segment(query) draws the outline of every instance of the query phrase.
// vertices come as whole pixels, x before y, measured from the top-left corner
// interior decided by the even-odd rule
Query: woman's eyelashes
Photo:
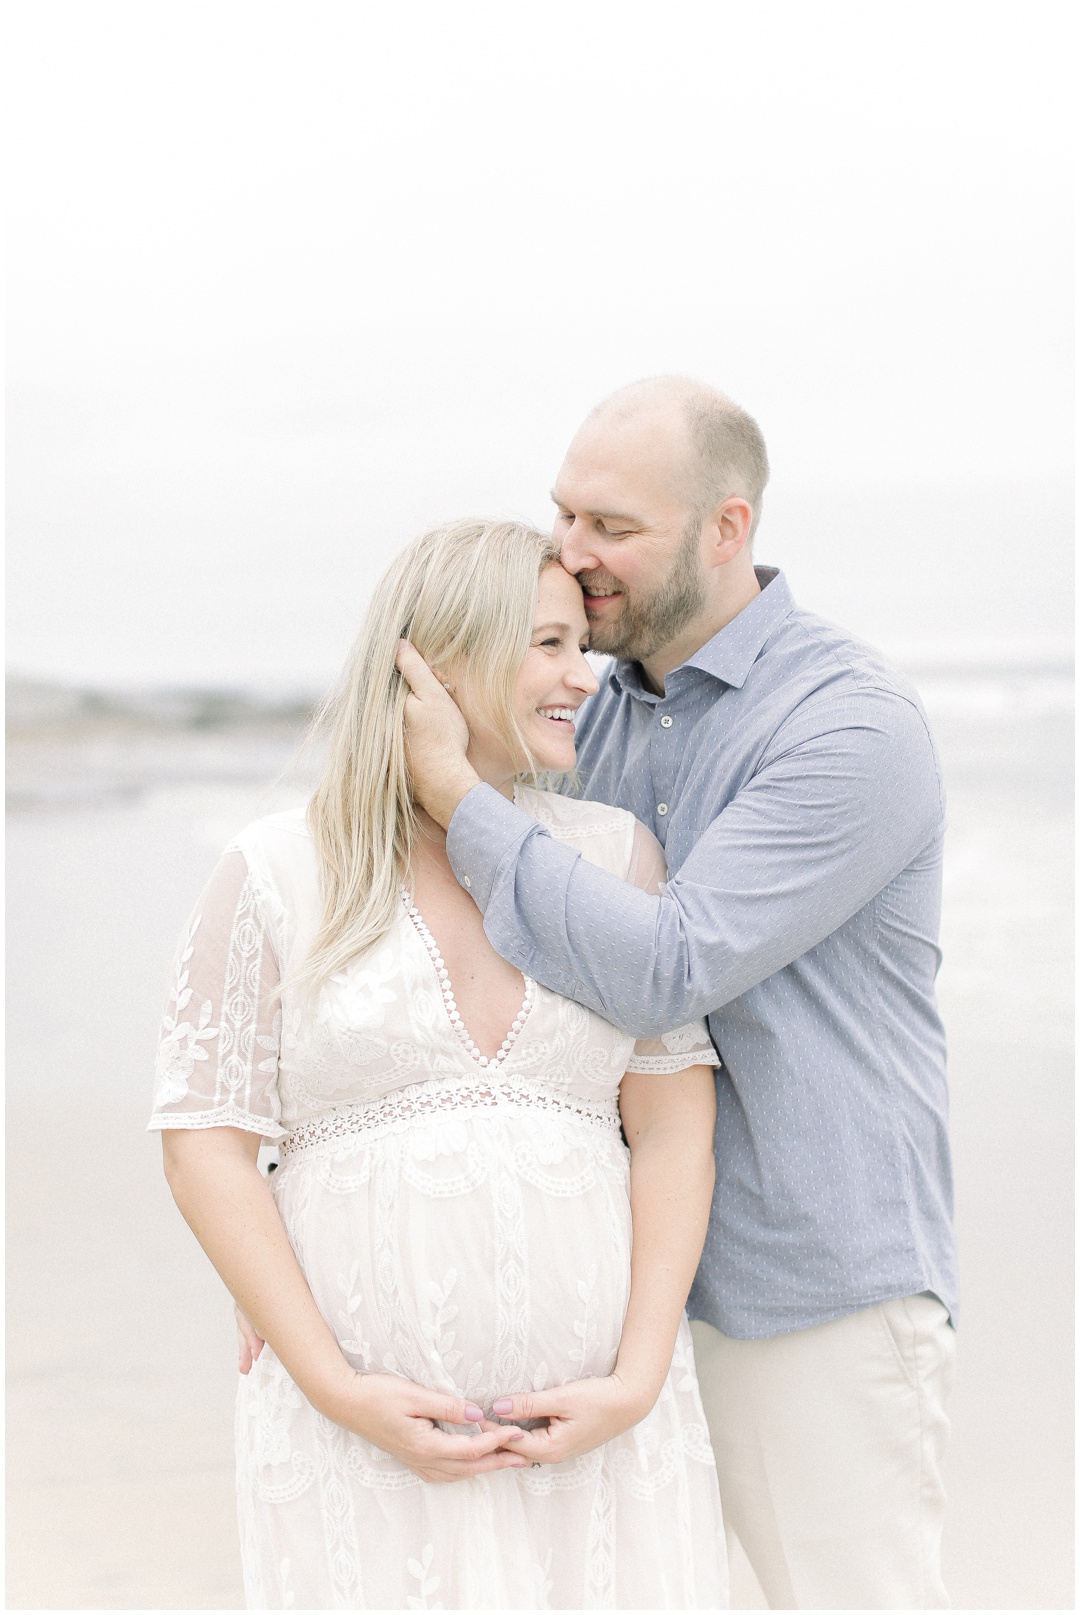
[[[561,651],[567,644],[562,637],[549,637],[537,643],[535,648],[541,648],[555,652]],[[586,654],[590,648],[590,644],[587,639],[579,644],[578,648],[581,654]]]

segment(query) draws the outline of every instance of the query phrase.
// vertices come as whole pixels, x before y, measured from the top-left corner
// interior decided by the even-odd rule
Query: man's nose
[[[584,525],[579,519],[575,519],[562,537],[560,550],[561,562],[566,570],[575,573],[599,570],[600,561],[591,545],[591,536]]]

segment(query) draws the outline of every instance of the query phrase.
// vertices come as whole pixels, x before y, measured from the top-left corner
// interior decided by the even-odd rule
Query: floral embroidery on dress
[[[354,1261],[347,1276],[339,1271],[338,1282],[344,1304],[337,1314],[342,1327],[338,1342],[342,1351],[359,1358],[364,1369],[370,1369],[372,1361],[372,1351],[369,1343],[361,1337],[358,1325],[358,1316],[363,1305],[363,1298],[357,1286],[360,1263]]]
[[[295,1602],[295,1595],[289,1586],[289,1582],[291,1571],[291,1562],[288,1556],[281,1560],[279,1570],[281,1589],[282,1607],[287,1608],[293,1607]]]
[[[397,1001],[397,994],[388,984],[397,974],[396,960],[392,949],[384,945],[376,948],[368,957],[363,967],[351,966],[335,974],[325,986],[320,997],[318,1016],[320,1020],[333,1020],[336,1025],[346,1025],[353,1034],[380,1028],[385,1024],[387,1006]]]
[[[440,1576],[430,1574],[434,1553],[434,1545],[428,1542],[424,1548],[419,1560],[409,1557],[408,1562],[409,1574],[419,1582],[418,1595],[411,1595],[408,1599],[408,1609],[413,1610],[436,1610],[444,1608],[441,1602],[432,1604],[428,1600],[438,1589],[440,1582]]]
[[[542,1165],[549,1166],[560,1164],[566,1157],[572,1147],[572,1143],[565,1126],[561,1126],[541,1115],[532,1129],[529,1142],[536,1160]]]
[[[260,1400],[260,1416],[255,1446],[255,1455],[258,1462],[268,1467],[278,1467],[289,1462],[292,1456],[292,1448],[289,1415],[291,1411],[300,1405],[300,1393],[278,1359],[267,1350],[267,1360],[261,1370],[262,1390]]]
[[[666,1048],[672,1053],[685,1053],[701,1045],[701,1022],[694,1022],[661,1034],[661,1040]]]
[[[258,1496],[267,1504],[286,1504],[294,1501],[308,1491],[316,1476],[316,1463],[309,1452],[297,1447],[294,1437],[300,1427],[295,1423],[296,1412],[304,1405],[300,1392],[269,1346],[264,1346],[244,1388],[245,1398],[238,1406],[238,1421],[249,1425],[246,1467]],[[284,1469],[289,1477],[278,1481],[274,1476]]]
[[[441,1285],[432,1280],[428,1280],[428,1296],[437,1309],[432,1317],[431,1330],[433,1357],[437,1356],[445,1370],[451,1375],[461,1361],[462,1353],[453,1349],[456,1337],[455,1331],[446,1327],[458,1316],[459,1308],[450,1298],[456,1284],[458,1275],[456,1269],[452,1268],[444,1275]]]
[[[260,1034],[256,1036],[256,1043],[259,1048],[269,1051],[271,1057],[259,1062],[257,1069],[260,1073],[272,1075],[277,1072],[282,1030],[282,1014],[280,1009],[274,1014],[270,1034]]]
[[[412,1128],[409,1133],[410,1149],[414,1158],[418,1160],[434,1161],[439,1157],[446,1157],[465,1151],[469,1142],[469,1131],[462,1122],[452,1119],[426,1126],[422,1125]]]
[[[580,1344],[569,1349],[567,1355],[569,1360],[584,1367],[596,1346],[596,1329],[594,1317],[597,1271],[596,1265],[592,1263],[586,1278],[577,1280],[577,1295],[583,1306],[582,1316],[572,1322],[572,1329]]]
[[[317,1306],[354,1371],[393,1374],[487,1408],[497,1395],[547,1388],[612,1371],[629,1292],[631,1233],[627,1148],[619,1133],[618,1088],[625,1069],[681,1069],[711,1056],[703,1025],[640,1044],[596,1015],[539,986],[521,1030],[494,1071],[462,1057],[439,977],[404,910],[381,944],[338,976],[313,1005],[292,980],[320,918],[316,859],[300,818],[284,815],[247,830],[225,856],[185,935],[162,1038],[157,1126],[240,1126],[281,1140],[281,1161],[268,1186]],[[567,1463],[480,1476],[452,1488],[428,1485],[400,1461],[315,1410],[267,1347],[238,1390],[238,1486],[248,1607],[367,1609],[650,1607],[707,1609],[724,1604],[723,1538],[713,1466],[684,1321],[668,1382],[643,1426]],[[632,820],[568,801],[547,813],[551,831],[618,874],[633,837]]]
[[[186,1098],[197,1061],[208,1061],[209,1053],[202,1045],[219,1036],[219,1028],[209,1026],[213,1013],[212,1002],[206,1001],[202,1004],[197,1025],[179,1018],[193,998],[193,989],[190,984],[188,966],[195,950],[195,940],[202,916],[196,914],[186,935],[177,965],[177,975],[170,994],[171,1009],[166,1009],[156,1063],[157,1087],[154,1106],[159,1109]]]

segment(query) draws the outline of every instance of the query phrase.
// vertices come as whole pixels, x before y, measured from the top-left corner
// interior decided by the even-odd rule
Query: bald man
[[[723,1064],[717,1076],[716,1191],[707,1243],[690,1301],[700,1384],[717,1460],[724,1511],[774,1608],[939,1608],[949,1604],[940,1574],[944,1455],[957,1293],[943,1032],[935,1002],[944,802],[937,758],[917,696],[871,649],[795,605],[783,575],[750,558],[769,466],[758,425],[724,395],[684,378],[659,378],[627,388],[593,410],[571,444],[553,490],[562,562],[584,586],[593,648],[616,659],[577,722],[579,777],[586,796],[630,809],[664,844],[670,881],[654,898],[584,862],[476,776],[465,759],[463,727],[447,695],[410,647],[400,662],[410,681],[410,753],[419,801],[446,829],[453,870],[481,908],[492,944],[524,972],[639,1036],[668,1034],[704,1014]]]

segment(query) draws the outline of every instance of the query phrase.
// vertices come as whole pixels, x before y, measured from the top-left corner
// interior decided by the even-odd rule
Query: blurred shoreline
[[[309,730],[321,693],[308,690],[261,691],[241,688],[203,687],[109,689],[8,676],[7,685],[7,805],[10,812],[86,807],[136,800],[164,784],[269,781],[309,790],[318,772],[322,749]],[[938,646],[933,660],[911,654],[900,666],[917,688],[952,772],[974,783],[974,775],[989,771],[997,783],[1032,769],[1047,783],[1064,789],[1072,766],[1061,746],[1060,723],[1073,709],[1074,693],[1072,662],[1053,646],[1044,655],[976,660],[961,647],[950,657]],[[1055,743],[1047,746],[1043,729],[1055,730]]]
[[[8,677],[6,688],[7,752],[6,802],[9,811],[81,808],[135,801],[161,785],[286,781],[300,789],[310,788],[317,771],[319,747],[307,739],[318,697],[308,692],[262,693],[230,688],[155,688],[114,690]]]

